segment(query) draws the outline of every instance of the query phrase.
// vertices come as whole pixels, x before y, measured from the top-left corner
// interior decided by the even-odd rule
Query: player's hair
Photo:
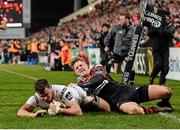
[[[85,62],[86,63],[84,59],[81,57],[77,56],[73,58],[70,65],[73,70],[74,68],[74,64],[79,61]]]
[[[40,93],[44,93],[45,88],[48,87],[49,89],[50,86],[47,80],[45,79],[38,79],[35,83],[34,85],[35,91]]]

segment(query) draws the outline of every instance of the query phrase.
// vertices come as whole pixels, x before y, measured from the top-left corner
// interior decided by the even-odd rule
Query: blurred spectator
[[[0,29],[2,30],[6,30],[6,22],[5,21],[1,21],[0,24]]]
[[[138,25],[138,24],[140,20],[140,16],[141,18],[139,11],[138,13],[138,9],[137,11],[132,11],[130,15],[130,20],[133,25]]]
[[[5,39],[3,42],[3,49],[4,63],[7,64],[8,64],[9,60],[8,47],[8,43]]]
[[[152,49],[154,62],[154,67],[150,77],[149,84],[153,84],[155,79],[159,72],[161,72],[160,75],[159,83],[160,85],[164,85],[166,82],[166,76],[169,70],[169,48],[172,41],[173,36],[175,29],[172,25],[170,21],[170,16],[166,16],[166,19],[165,24],[162,29],[162,30],[160,29],[156,30],[152,28],[149,29],[149,36],[151,40],[152,45]]]
[[[47,51],[47,43],[42,37],[40,40],[39,46],[39,50],[42,52],[43,51]]]
[[[14,40],[13,43],[13,64],[18,64],[20,52],[21,46],[20,47],[20,42],[18,40]]]
[[[104,49],[105,49],[104,38],[105,40],[106,35],[107,35],[110,28],[111,27],[107,24],[103,24],[102,27],[101,32],[96,32],[94,35],[94,39],[96,42],[97,47],[101,48],[100,49],[100,57],[101,59],[100,64],[106,67],[106,70],[109,74],[110,72],[111,64],[110,64],[107,62],[111,59],[108,58],[108,53],[106,53]]]
[[[113,51],[114,55],[114,71],[115,73],[119,73],[120,71],[121,64],[125,58],[128,54],[129,49],[131,45],[131,40],[133,33],[133,27],[129,24],[129,20],[126,15],[122,14],[119,18],[119,24],[112,27],[112,28],[106,36],[105,39],[105,52],[112,51]]]
[[[175,31],[173,41],[174,47],[180,47],[180,29],[179,29]]]
[[[33,38],[32,42],[30,44],[31,48],[30,46],[31,50],[31,53],[30,51],[31,55],[31,63],[33,64],[37,64],[38,62],[38,57],[39,49],[38,48],[39,44],[36,38]]]
[[[59,26],[52,26],[43,28],[37,32],[30,34],[30,36],[24,40],[24,43],[26,43],[28,52],[30,48],[29,43],[30,41],[31,43],[34,37],[39,44],[38,45],[38,46],[41,52],[41,43],[42,41],[47,42],[49,41],[49,34],[52,33],[53,38],[52,38],[54,43],[55,41],[53,40],[58,39],[58,42],[63,39],[66,41],[74,48],[82,50],[85,48],[94,48],[95,46],[95,40],[92,38],[94,34],[94,32],[101,32],[101,26],[105,23],[111,26],[111,27],[118,24],[119,20],[119,14],[130,14],[130,22],[134,25],[136,25],[139,21],[140,16],[142,8],[141,4],[145,2],[141,0],[103,0],[101,3],[97,4],[93,10],[88,13],[83,14],[79,15],[77,19],[74,19],[70,21],[59,24]],[[173,25],[177,30],[180,26],[180,11],[179,6],[180,8],[180,4],[179,0],[152,0],[150,1],[156,5],[161,6],[162,8],[170,11],[172,18]],[[149,43],[148,36],[144,34],[144,37],[142,41],[142,47],[146,47],[150,45],[147,43]],[[51,55],[51,64],[53,67],[54,63],[54,59],[55,55]],[[5,53],[6,61],[7,62],[9,55],[9,53]],[[177,36],[173,35],[175,36],[174,41],[173,43],[176,44]],[[56,51],[59,53],[60,49]]]
[[[63,69],[61,70],[67,71],[72,70],[70,66],[71,61],[71,57],[72,53],[71,55],[71,49],[70,45],[64,43],[66,42],[62,40],[60,42],[61,49],[60,53],[61,61]]]
[[[1,41],[0,42],[0,64],[2,64],[4,60],[3,51],[3,45]]]
[[[10,40],[8,46],[8,59],[9,59],[8,61],[11,65],[13,63],[13,59],[14,45],[14,40]]]
[[[59,53],[61,49],[59,41],[59,39],[54,36],[53,36],[51,40],[50,41],[50,67],[54,68],[55,67],[55,63],[56,59],[59,59]]]

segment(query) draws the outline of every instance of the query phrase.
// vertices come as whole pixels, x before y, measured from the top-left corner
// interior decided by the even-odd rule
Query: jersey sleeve
[[[79,86],[85,90],[86,91],[87,91],[88,96],[89,94],[93,94],[97,87],[103,83],[105,79],[108,79],[106,77],[100,74],[98,76],[98,74],[92,78],[87,82],[82,84],[79,84]]]
[[[26,104],[32,105],[32,106],[36,107],[38,103],[38,98],[37,100],[35,96],[31,96],[26,102]]]
[[[76,86],[75,90],[76,88],[77,90],[79,95],[79,99],[80,99],[79,103],[83,102],[83,101],[87,96],[87,95],[86,91],[81,88],[80,86]]]
[[[65,104],[66,105],[68,105],[71,101],[75,101],[75,97],[74,99],[72,92],[69,90],[67,88],[63,95],[62,100]]]

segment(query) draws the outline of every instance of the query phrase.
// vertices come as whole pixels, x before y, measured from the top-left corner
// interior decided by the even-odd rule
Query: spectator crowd
[[[137,25],[140,19],[142,10],[142,5],[143,1],[139,0],[104,0],[102,3],[95,5],[95,9],[90,12],[90,13],[82,15],[78,15],[77,18],[67,22],[61,23],[57,26],[48,27],[44,28],[37,32],[32,34],[25,39],[3,40],[0,41],[0,63],[10,63],[17,64],[18,62],[19,54],[21,54],[21,61],[30,61],[27,63],[38,64],[38,53],[45,53],[49,54],[50,58],[49,60],[50,66],[54,66],[54,59],[61,57],[62,64],[70,64],[70,49],[75,48],[82,52],[86,48],[94,48],[99,47],[99,39],[98,41],[99,34],[103,33],[103,28],[105,24],[110,28],[118,23],[120,14],[126,14],[129,20],[132,25]],[[171,17],[171,22],[176,29],[174,35],[173,41],[170,46],[173,47],[180,47],[180,4],[180,0],[152,0],[151,2],[156,6],[160,7],[165,10],[169,10]],[[149,40],[147,27],[144,31],[144,36],[141,42],[140,47],[151,47],[151,45],[147,44]],[[64,57],[63,56],[67,57],[68,61],[63,61]]]

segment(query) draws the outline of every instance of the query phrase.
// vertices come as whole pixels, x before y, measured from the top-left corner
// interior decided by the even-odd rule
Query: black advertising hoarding
[[[134,63],[134,65],[135,73],[140,74],[147,75],[147,74],[149,75],[152,71],[153,65],[153,61],[152,50],[150,49],[141,48],[139,49],[138,50],[136,54],[136,57]]]
[[[143,24],[154,29],[162,29],[163,26],[165,21],[165,15],[169,15],[169,12],[166,11],[158,8],[151,5],[147,4],[146,9],[144,13],[144,17],[143,21],[144,19],[143,23],[144,22]]]

